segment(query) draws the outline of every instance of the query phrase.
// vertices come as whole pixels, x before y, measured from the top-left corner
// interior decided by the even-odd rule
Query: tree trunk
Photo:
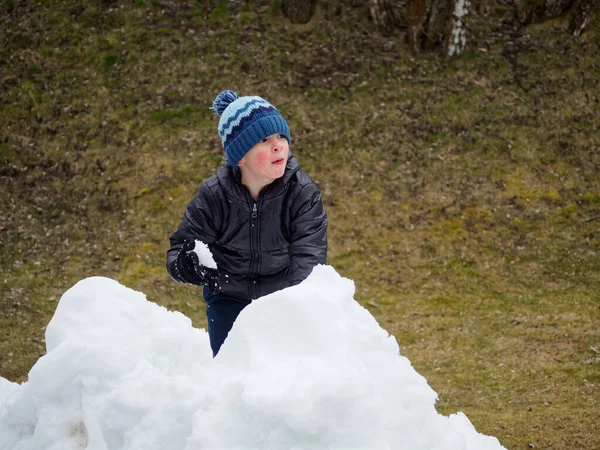
[[[578,0],[576,4],[574,13],[571,17],[569,25],[569,32],[576,38],[580,36],[589,23],[591,19],[592,11],[592,4],[594,0]]]
[[[425,31],[425,38],[423,46],[426,49],[432,49],[438,45],[443,44],[448,33],[448,23],[451,17],[451,10],[452,2],[449,0],[433,0],[430,8]]]
[[[301,24],[309,23],[315,11],[317,0],[283,0],[282,5],[284,14],[292,23]]]
[[[561,16],[571,8],[576,0],[520,0],[518,4],[519,18],[522,24],[528,24],[534,22],[542,22],[549,19]]]
[[[396,3],[400,3],[396,0],[370,0],[369,2],[370,14],[375,25],[384,33],[388,33],[392,30],[401,26],[401,15]]]
[[[454,0],[450,31],[446,41],[446,54],[448,57],[461,54],[466,49],[468,34],[468,21],[471,4],[470,0]]]
[[[547,19],[551,18],[558,17],[562,15],[573,6],[573,0],[545,0],[545,15]]]
[[[416,54],[419,53],[422,47],[423,37],[423,26],[425,22],[426,15],[425,0],[407,0],[407,23],[408,27],[407,32],[407,39],[412,52]]]

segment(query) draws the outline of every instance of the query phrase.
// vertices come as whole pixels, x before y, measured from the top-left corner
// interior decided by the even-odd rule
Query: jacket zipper
[[[258,256],[259,252],[258,245],[258,202],[253,201],[252,205],[251,222],[251,237],[250,242],[251,254],[250,275],[249,279],[250,287],[249,285],[250,298],[254,299],[258,297],[258,288],[256,278],[256,274],[258,271]]]

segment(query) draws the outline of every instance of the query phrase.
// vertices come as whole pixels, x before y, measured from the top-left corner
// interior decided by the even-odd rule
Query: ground
[[[149,299],[190,316],[197,327],[206,326],[200,289],[175,284],[163,269],[169,237],[198,186],[222,162],[222,148],[216,132],[218,118],[209,108],[220,89],[234,89],[242,95],[261,95],[277,106],[290,123],[293,153],[321,188],[329,217],[329,263],[356,283],[356,297],[399,342],[403,352],[439,395],[438,408],[444,415],[462,409],[480,432],[497,436],[506,448],[589,449],[599,448],[600,354],[600,148],[598,28],[592,25],[577,41],[566,33],[567,18],[521,28],[500,21],[507,13],[500,2],[474,20],[471,46],[463,56],[447,60],[435,51],[412,57],[401,33],[381,36],[358,8],[332,18],[320,11],[309,25],[291,25],[273,8],[246,9],[234,19],[222,8],[207,14],[197,2],[152,1],[87,3],[46,2],[8,2],[2,5],[2,101],[0,105],[0,244],[0,376],[20,382],[44,350],[44,330],[63,291],[88,275],[106,275],[147,294]]]

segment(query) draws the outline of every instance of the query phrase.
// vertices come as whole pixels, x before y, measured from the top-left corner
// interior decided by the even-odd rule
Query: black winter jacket
[[[326,230],[328,221],[322,202],[320,190],[307,174],[301,171],[298,161],[290,154],[284,175],[262,190],[257,201],[253,200],[247,188],[242,184],[239,173],[235,174],[227,163],[223,164],[215,175],[205,181],[187,207],[184,216],[177,229],[170,238],[171,246],[167,254],[167,271],[178,282],[193,282],[189,280],[180,280],[174,270],[178,253],[185,240],[199,240],[207,244],[212,253],[219,270],[219,285],[223,294],[245,300],[257,298],[303,281],[310,273],[315,265],[325,263],[327,250]]]

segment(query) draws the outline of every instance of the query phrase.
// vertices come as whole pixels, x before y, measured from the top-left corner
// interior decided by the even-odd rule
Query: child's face
[[[274,134],[264,139],[255,145],[244,157],[238,164],[242,171],[242,176],[252,177],[254,179],[261,179],[267,181],[273,181],[284,174],[289,152],[289,144],[285,136],[278,134]]]

